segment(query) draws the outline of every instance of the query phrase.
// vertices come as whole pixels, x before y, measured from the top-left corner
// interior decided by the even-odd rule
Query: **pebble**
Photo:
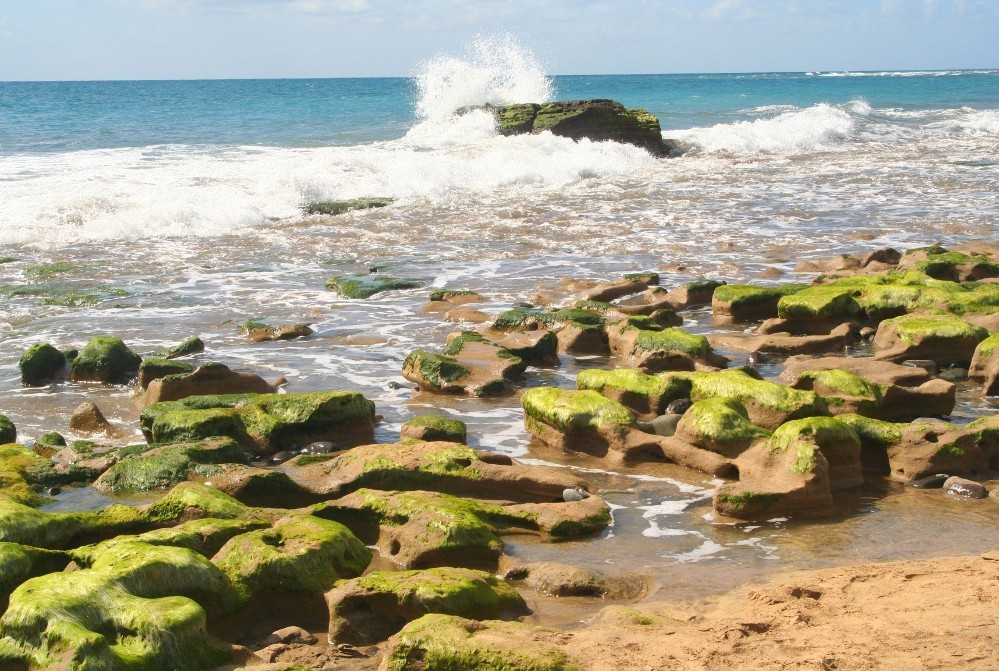
[[[573,488],[568,488],[563,491],[563,500],[566,502],[576,502],[584,500],[590,496],[587,492]]]
[[[876,329],[869,326],[867,326],[860,329],[859,336],[864,340],[871,340],[876,333]]]
[[[270,456],[269,461],[274,464],[278,464],[282,463],[295,456],[292,452],[286,451],[280,451]]]
[[[985,498],[988,493],[985,487],[980,483],[956,476],[953,476],[944,483],[944,488],[948,493],[975,499]]]
[[[265,647],[276,644],[300,643],[310,645],[314,644],[318,641],[317,637],[301,627],[295,626],[289,626],[275,631],[268,636],[261,644]]]
[[[649,430],[656,435],[668,437],[675,434],[676,428],[682,416],[681,414],[671,413],[673,414],[665,414],[654,419],[647,423]]]
[[[757,365],[767,363],[770,359],[768,356],[761,352],[751,352],[747,357],[747,363],[750,365]]]
[[[910,486],[919,489],[929,489],[942,488],[950,476],[946,474],[936,474],[917,479],[909,484]]]

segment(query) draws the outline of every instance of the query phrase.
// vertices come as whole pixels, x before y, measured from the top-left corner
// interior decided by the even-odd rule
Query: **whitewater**
[[[999,238],[999,71],[555,76],[515,39],[504,37],[479,40],[462,53],[440,55],[397,79],[164,82],[0,82],[0,410],[16,423],[21,443],[65,428],[78,403],[93,399],[128,440],[140,440],[130,388],[107,386],[21,387],[16,364],[21,353],[37,341],[78,348],[94,335],[114,333],[142,354],[198,334],[209,346],[204,358],[288,383],[288,392],[354,388],[375,402],[382,419],[375,438],[392,443],[405,420],[429,412],[463,419],[473,446],[523,458],[532,456],[517,397],[488,400],[415,396],[400,375],[402,361],[412,349],[440,350],[449,332],[474,325],[449,323],[422,311],[431,286],[477,290],[489,299],[480,309],[493,316],[568,277],[604,280],[629,272],[657,270],[668,288],[703,277],[735,282],[809,282],[816,274],[799,271],[800,262],[871,250]],[[881,492],[858,492],[848,520],[837,526],[800,527],[779,519],[752,526],[719,525],[707,517],[708,478],[653,468],[643,475],[585,470],[616,508],[610,534],[588,543],[539,546],[513,539],[508,550],[525,557],[656,572],[668,565],[678,584],[673,596],[707,593],[786,566],[826,566],[838,556],[863,561],[995,548],[999,541],[994,518],[957,508],[932,511],[898,507]],[[676,159],[657,159],[632,146],[540,135],[500,137],[489,113],[455,114],[469,106],[607,97],[658,115],[665,137],[686,141],[691,151]],[[368,272],[373,267],[424,286],[352,302],[323,287],[330,275]],[[273,324],[310,323],[316,335],[287,343],[248,343],[235,325],[251,318]],[[308,202],[363,197],[391,197],[390,206],[330,217],[304,215]],[[577,372],[607,361],[564,357],[560,368],[529,370],[527,385],[573,386]],[[100,505],[108,501],[89,489],[61,495],[53,510]],[[708,311],[694,312],[684,327],[702,334],[714,329]],[[988,401],[961,398],[964,422]],[[547,455],[539,461],[577,469],[572,459]]]

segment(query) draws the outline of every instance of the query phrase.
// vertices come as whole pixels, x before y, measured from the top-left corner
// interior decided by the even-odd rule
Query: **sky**
[[[550,74],[586,74],[864,70],[999,69],[999,0],[249,0],[0,0],[0,80],[186,79],[411,76],[421,63],[440,53],[455,54],[478,35],[511,34],[534,51]]]

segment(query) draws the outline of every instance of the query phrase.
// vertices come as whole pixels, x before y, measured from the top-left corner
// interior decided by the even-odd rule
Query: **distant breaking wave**
[[[805,74],[810,76],[829,77],[924,77],[999,74],[999,70],[943,70],[939,71],[842,71],[820,72],[806,72]]]
[[[678,133],[679,138],[696,145],[706,152],[724,152],[740,154],[775,153],[796,154],[831,148],[841,143],[855,131],[855,122],[847,110],[823,103],[811,107],[783,112],[773,117],[691,129]],[[858,100],[855,104],[858,113],[863,114],[865,104]]]

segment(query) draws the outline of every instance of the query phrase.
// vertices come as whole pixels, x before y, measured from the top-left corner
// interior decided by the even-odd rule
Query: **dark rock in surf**
[[[502,106],[486,106],[482,108],[492,112],[497,121],[498,130],[502,135],[536,134],[549,130],[552,134],[579,140],[585,138],[595,141],[609,140],[639,146],[657,157],[678,156],[687,150],[678,140],[663,140],[658,118],[642,109],[627,110],[620,102],[604,99],[559,101],[542,104],[531,103]],[[458,113],[471,111],[467,109]]]

